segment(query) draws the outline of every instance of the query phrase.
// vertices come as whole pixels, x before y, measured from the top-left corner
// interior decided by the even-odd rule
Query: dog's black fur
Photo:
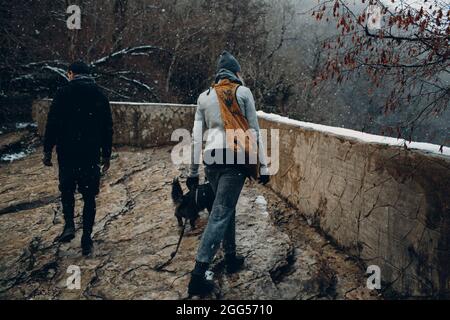
[[[176,206],[175,213],[175,217],[177,218],[179,227],[183,227],[183,218],[189,220],[192,229],[195,229],[195,223],[199,216],[199,213],[206,208],[210,214],[211,212],[215,196],[211,186],[208,181],[207,182],[198,186],[197,188],[189,190],[186,194],[184,194],[178,178],[174,178],[172,185],[172,197],[173,201]]]

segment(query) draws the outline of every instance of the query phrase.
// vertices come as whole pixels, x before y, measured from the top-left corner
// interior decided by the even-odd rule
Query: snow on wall
[[[410,142],[406,140],[366,133],[350,129],[336,127],[301,121],[292,119],[271,113],[266,113],[262,111],[258,111],[258,116],[263,119],[291,125],[308,129],[315,130],[326,133],[333,134],[344,137],[356,139],[368,143],[375,143],[401,147],[405,147],[409,149],[415,149],[427,152],[443,155],[450,156],[450,147],[445,146],[444,145],[441,152],[441,146],[435,144],[420,142]],[[119,105],[123,106],[162,107],[196,108],[196,105],[168,103],[153,103],[131,102],[110,102],[112,106]],[[48,103],[52,100],[49,99],[43,99]]]
[[[114,101],[110,101],[111,106],[112,105],[125,105],[134,106],[147,106],[152,107],[150,106],[163,107],[173,107],[192,108],[196,108],[196,105],[192,104],[186,104],[166,103],[159,103],[139,102],[128,102]],[[45,102],[47,104],[51,103],[52,99],[41,99],[43,100],[39,100],[35,101],[35,103],[39,103],[39,101]]]
[[[404,139],[400,139],[389,137],[371,134],[349,129],[329,126],[313,123],[295,120],[275,114],[258,111],[258,115],[259,117],[267,120],[290,125],[332,134],[348,138],[358,139],[358,140],[369,143],[375,143],[403,147],[405,146],[409,149],[416,149],[428,152],[450,156],[450,147],[443,147],[441,152],[440,150],[441,146],[433,144],[420,142],[410,142]]]

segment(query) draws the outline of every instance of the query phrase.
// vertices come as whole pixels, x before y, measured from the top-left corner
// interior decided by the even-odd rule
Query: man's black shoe
[[[82,252],[83,256],[87,256],[92,252],[93,246],[93,242],[90,235],[84,234],[83,235],[81,241]]]
[[[214,289],[214,282],[206,279],[204,274],[202,275],[192,273],[191,275],[191,279],[188,288],[188,292],[189,296],[205,296],[211,293]]]
[[[244,264],[245,258],[241,256],[237,255],[233,255],[231,256],[225,256],[225,262],[227,274],[228,273],[230,274],[238,272],[242,267]]]
[[[64,229],[62,233],[57,239],[57,241],[63,243],[67,243],[74,239],[75,235],[75,228],[73,224],[65,224],[65,225]]]

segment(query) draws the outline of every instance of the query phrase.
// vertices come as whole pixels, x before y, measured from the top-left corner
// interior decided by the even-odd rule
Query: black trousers
[[[98,164],[82,165],[83,166],[64,163],[59,163],[59,189],[61,193],[61,200],[63,208],[63,212],[66,224],[70,225],[74,225],[75,193],[77,189],[81,193],[84,202],[83,215],[83,232],[91,234],[94,223],[96,212],[96,203],[95,199],[99,192],[100,180],[100,168]]]

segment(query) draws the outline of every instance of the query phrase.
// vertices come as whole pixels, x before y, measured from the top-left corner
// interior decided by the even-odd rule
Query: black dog
[[[156,270],[163,270],[168,265],[169,265],[176,255],[180,246],[184,233],[187,221],[189,220],[192,229],[195,229],[195,223],[199,216],[199,212],[205,209],[207,209],[210,214],[211,212],[215,196],[211,186],[208,182],[195,188],[190,189],[185,195],[177,177],[172,182],[172,198],[176,206],[175,215],[178,221],[178,225],[180,226],[181,230],[178,242],[175,251],[172,252],[170,259],[160,265],[156,266]],[[183,217],[185,221],[183,224]]]
[[[176,206],[175,213],[175,217],[177,218],[179,226],[183,228],[183,218],[189,221],[192,229],[195,229],[195,223],[199,216],[199,213],[206,208],[210,214],[211,212],[215,196],[211,186],[209,182],[198,186],[198,187],[190,190],[185,194],[184,194],[178,178],[174,178],[172,185],[172,199]]]

